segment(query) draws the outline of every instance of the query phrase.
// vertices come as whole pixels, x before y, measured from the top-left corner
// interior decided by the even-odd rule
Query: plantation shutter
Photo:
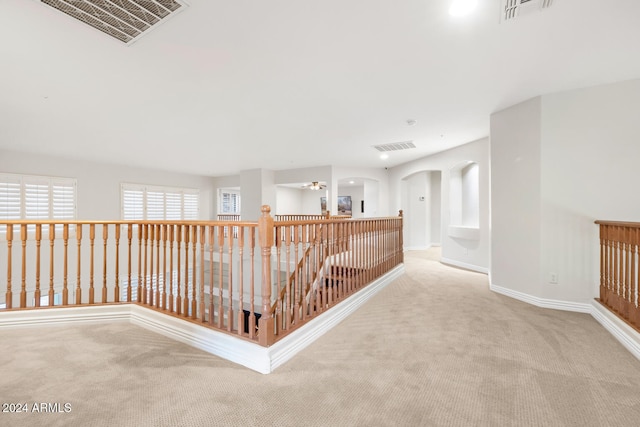
[[[48,180],[44,180],[35,178],[37,179],[27,179],[24,186],[24,219],[42,220],[50,218],[50,209],[49,184]]]
[[[184,195],[184,203],[183,218],[186,220],[197,220],[199,215],[199,196],[197,193],[185,192]]]
[[[76,218],[76,187],[75,183],[68,180],[52,179],[52,204],[51,218],[66,220]]]
[[[168,220],[172,221],[189,220],[197,220],[199,216],[199,191],[196,189],[179,189],[129,184],[121,184],[122,219],[127,220]]]
[[[146,196],[146,220],[164,220],[165,218],[164,193],[159,191],[147,191]]]
[[[17,220],[21,219],[21,182],[20,178],[0,175],[0,220]],[[6,225],[0,225],[0,232],[6,232]]]
[[[76,180],[72,178],[61,178],[41,176],[34,176],[11,174],[0,174],[0,220],[68,220],[76,218]],[[6,226],[0,224],[0,232],[6,232]],[[36,226],[30,225],[27,230],[33,231]],[[46,232],[48,225],[44,224],[41,229]]]
[[[181,193],[177,192],[166,192],[166,220],[180,220],[185,219],[182,214],[182,197]]]
[[[131,187],[123,184],[121,187],[122,207],[122,218],[125,220],[137,220],[144,219],[144,189],[142,188]]]

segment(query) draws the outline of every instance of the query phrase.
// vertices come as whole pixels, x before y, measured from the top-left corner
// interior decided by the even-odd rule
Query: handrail
[[[639,255],[640,243],[640,223],[634,222],[606,221],[599,220],[594,222],[599,225],[600,243],[600,293],[599,302],[640,332],[640,297],[639,293],[640,275],[640,259]]]

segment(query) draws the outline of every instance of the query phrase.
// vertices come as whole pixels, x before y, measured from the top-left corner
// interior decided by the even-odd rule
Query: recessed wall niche
[[[479,229],[479,164],[470,160],[456,166],[450,170],[450,226],[457,228]],[[458,234],[462,230],[453,230],[454,234]],[[472,238],[477,233],[471,233],[468,238]]]

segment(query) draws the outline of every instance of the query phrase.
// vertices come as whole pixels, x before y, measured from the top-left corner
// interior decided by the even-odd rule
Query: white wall
[[[441,171],[441,201],[442,257],[443,261],[464,267],[486,272],[489,266],[490,248],[489,205],[489,142],[487,137],[480,140],[394,167],[389,170],[390,202],[390,212],[396,212],[402,208],[410,216],[407,193],[403,192],[402,185],[403,179],[418,172],[427,171]],[[479,227],[473,238],[456,237],[450,233],[449,185],[451,169],[466,161],[471,161],[479,164],[479,194],[480,212]]]
[[[598,295],[599,275],[599,254],[598,227],[592,222],[599,220],[640,221],[640,199],[638,195],[640,148],[640,79],[621,83],[560,93],[542,97],[541,196],[541,220],[542,228],[541,243],[540,296],[547,298],[575,301],[588,301]],[[558,274],[558,284],[549,284],[549,276],[552,272]]]
[[[42,155],[0,150],[0,172],[30,175],[41,175],[77,178],[77,214],[79,219],[86,220],[115,220],[121,218],[120,184],[124,182],[173,187],[198,188],[200,192],[200,220],[214,219],[216,211],[214,207],[215,199],[212,188],[212,179],[209,177],[118,165],[97,163]]]
[[[492,204],[492,263],[491,272],[493,284],[545,299],[584,303],[597,296],[599,279],[598,227],[593,223],[596,219],[640,222],[640,199],[636,195],[640,174],[637,163],[640,158],[640,79],[626,82],[547,95],[528,101],[491,115]],[[550,283],[550,273],[557,274],[558,284]]]
[[[277,210],[274,214],[282,215],[293,214],[297,214],[301,213],[303,209],[302,204],[302,190],[298,189],[280,186],[276,188],[277,192],[276,200]]]
[[[535,98],[491,115],[491,138],[491,279],[493,284],[523,292],[529,292],[537,287],[540,268],[540,233],[541,229],[540,208],[540,138],[541,98]]]

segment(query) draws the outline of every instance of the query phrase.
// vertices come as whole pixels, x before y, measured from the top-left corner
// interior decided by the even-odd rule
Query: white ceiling
[[[0,0],[0,148],[50,154],[218,176],[255,168],[284,169],[324,165],[364,167],[388,167],[488,136],[490,113],[541,94],[640,77],[640,0],[554,0],[552,8],[500,24],[500,0],[478,0],[479,7],[474,15],[456,19],[448,16],[449,0],[187,0],[188,8],[129,47],[35,0]],[[373,145],[413,140],[418,148],[392,154],[383,162]],[[408,119],[418,120],[416,126],[407,126]]]

